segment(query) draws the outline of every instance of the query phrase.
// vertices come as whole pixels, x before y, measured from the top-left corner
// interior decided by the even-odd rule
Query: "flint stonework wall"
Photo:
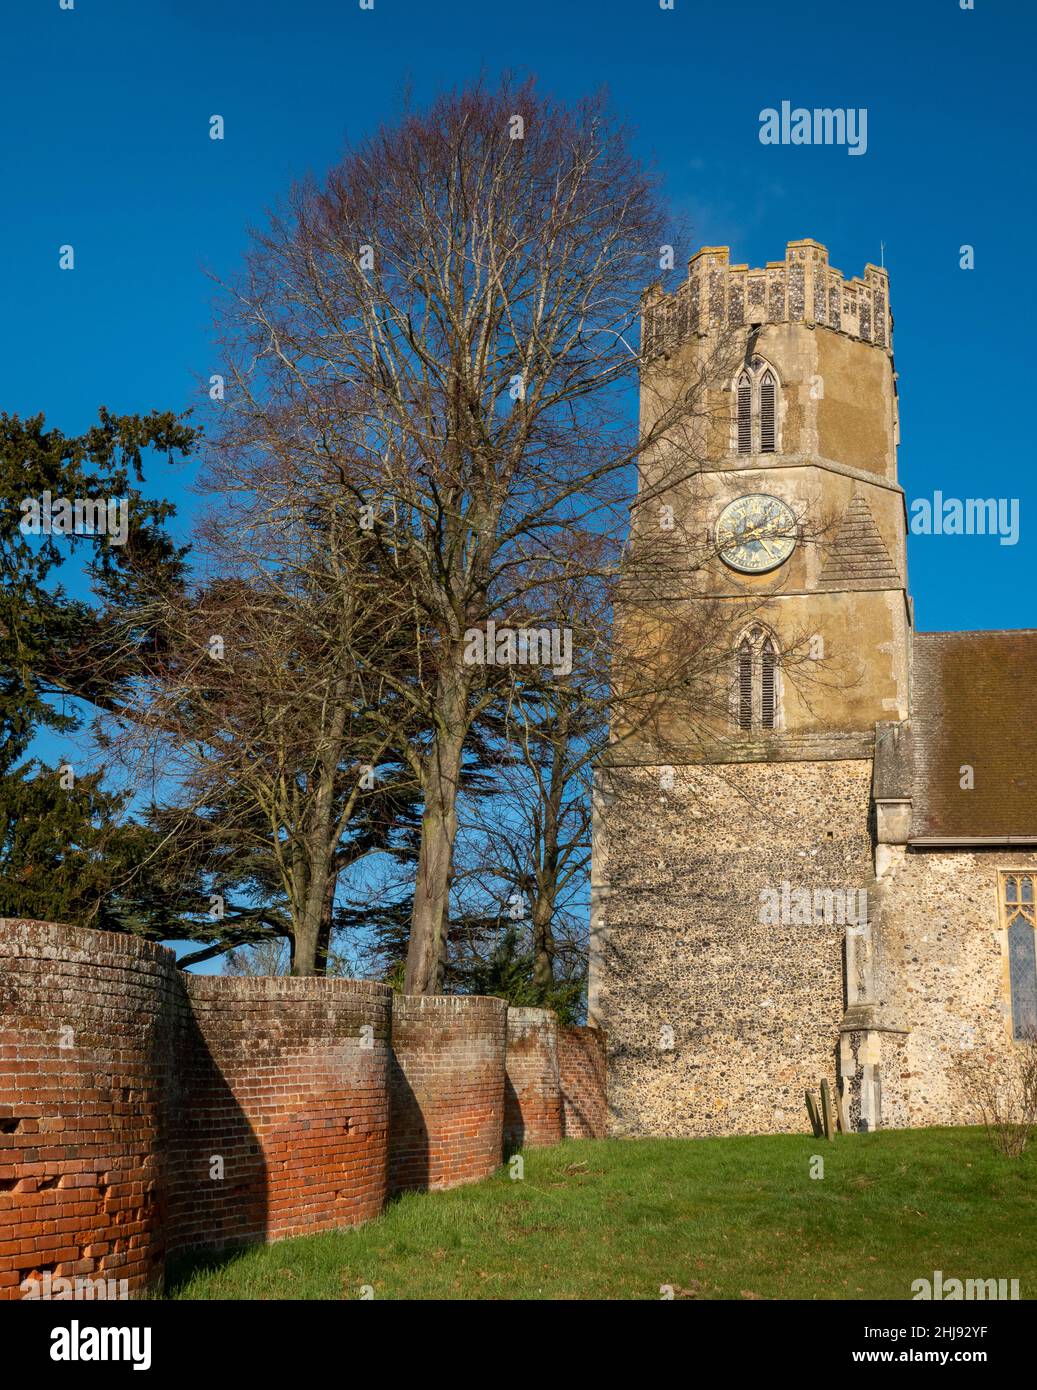
[[[609,1034],[609,1097],[613,1134],[686,1136],[803,1131],[807,1124],[802,1093],[825,1076],[835,1091],[839,1029],[844,1014],[843,926],[761,922],[761,890],[802,887],[850,891],[870,886],[873,868],[868,821],[872,761],[855,759],[777,764],[755,763],[676,767],[672,790],[662,788],[659,767],[615,771],[604,827],[607,838],[607,888],[601,899],[592,990],[597,1017]]]
[[[967,1053],[987,1059],[992,1065],[1019,1052],[1012,1038],[1006,935],[999,914],[999,870],[1016,869],[1037,873],[1037,854],[1032,849],[897,850],[881,881],[881,918],[875,929],[878,954],[878,1012],[883,1021],[904,1032],[882,1036],[882,1127],[977,1124],[982,1117],[964,1092],[955,1069],[955,1059]]]

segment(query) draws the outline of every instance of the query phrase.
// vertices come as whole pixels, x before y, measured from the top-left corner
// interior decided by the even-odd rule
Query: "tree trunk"
[[[327,941],[330,937],[330,914],[333,904],[336,876],[334,866],[334,857],[337,846],[332,843],[335,814],[334,789],[335,773],[340,755],[343,711],[340,705],[336,710],[335,722],[325,739],[320,760],[320,769],[311,792],[309,823],[305,839],[305,888],[301,891],[296,958],[292,973],[303,976],[322,975],[326,972]],[[323,958],[321,954],[321,938],[326,929]]]
[[[308,895],[298,919],[296,929],[296,950],[292,970],[294,976],[313,976],[316,972],[316,961],[321,915],[321,899],[311,891]]]
[[[309,976],[324,973],[318,966],[318,951],[327,896],[328,882],[333,873],[326,857],[318,855],[308,878],[296,920],[296,948],[292,971],[293,975]]]
[[[553,903],[547,890],[541,889],[533,905],[532,918],[534,961],[533,982],[542,1003],[554,982],[554,941],[551,925],[553,914]]]
[[[441,706],[441,732],[436,738],[425,762],[422,779],[425,804],[405,976],[404,991],[409,994],[441,994],[445,973],[454,849],[457,830],[457,798],[466,729],[467,684],[457,671],[445,676]]]
[[[555,738],[552,743],[552,767],[548,793],[542,804],[543,825],[542,857],[532,915],[534,959],[533,982],[542,1001],[554,981],[554,959],[555,947],[552,924],[558,890],[560,809],[565,790],[570,705],[564,700],[560,707]]]
[[[329,874],[323,902],[315,958],[315,974],[327,976],[328,960],[334,912],[334,905],[337,882],[337,874],[333,869]]]

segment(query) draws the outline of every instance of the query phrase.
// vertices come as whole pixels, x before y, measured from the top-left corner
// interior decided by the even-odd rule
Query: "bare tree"
[[[401,671],[408,665],[407,645],[382,620],[378,582],[364,558],[371,545],[365,533],[299,498],[294,474],[270,465],[237,491],[229,467],[209,480],[215,496],[200,537],[214,572],[199,588],[155,593],[123,614],[142,654],[134,708],[127,710],[124,732],[108,741],[124,755],[161,756],[164,776],[177,785],[176,804],[157,812],[175,868],[212,873],[216,891],[222,874],[251,862],[253,879],[284,902],[293,974],[324,973],[327,967],[338,878],[373,849],[385,847],[408,806],[407,790],[399,776],[385,784],[393,765],[384,726],[406,733],[408,711],[395,711],[396,696],[376,674],[395,659]],[[198,961],[256,940],[254,913],[240,911],[238,927],[189,959]]]
[[[1037,1034],[1030,1030],[1012,1049],[993,1052],[982,1049],[959,1053],[954,1060],[953,1073],[964,1096],[978,1114],[996,1151],[1009,1158],[1020,1158],[1037,1129]]]
[[[443,982],[461,764],[473,724],[499,696],[481,663],[472,660],[468,634],[519,610],[580,572],[614,573],[637,485],[635,460],[668,444],[656,488],[693,476],[700,454],[690,422],[705,409],[701,384],[710,373],[676,363],[653,411],[632,428],[627,394],[637,378],[639,293],[657,266],[667,220],[654,183],[629,152],[629,140],[597,99],[568,111],[526,86],[505,82],[448,96],[361,144],[321,185],[307,182],[294,189],[288,209],[255,239],[246,270],[222,314],[230,382],[219,449],[241,459],[290,454],[301,478],[337,483],[340,505],[375,538],[386,611],[413,636],[416,675],[379,674],[428,732],[401,742],[421,790],[424,808],[406,976],[409,992],[435,992]]]

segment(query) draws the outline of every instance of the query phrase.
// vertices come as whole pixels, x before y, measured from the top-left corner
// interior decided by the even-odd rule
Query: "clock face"
[[[715,538],[718,551],[726,564],[736,571],[753,574],[766,572],[784,563],[792,553],[796,542],[796,519],[790,508],[778,498],[765,494],[749,494],[736,499],[724,508],[716,523]]]

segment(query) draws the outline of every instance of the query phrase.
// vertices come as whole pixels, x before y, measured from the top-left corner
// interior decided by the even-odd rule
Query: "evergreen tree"
[[[186,551],[175,546],[164,529],[174,505],[142,496],[144,450],[157,449],[171,457],[190,454],[197,432],[170,413],[119,417],[102,408],[96,425],[77,437],[46,429],[42,415],[26,419],[0,413],[0,903],[0,914],[60,921],[156,936],[180,934],[135,883],[134,869],[154,856],[155,831],[126,817],[128,794],[104,790],[100,771],[47,766],[26,754],[38,733],[69,734],[81,727],[85,710],[117,708],[131,693],[135,653],[106,621],[104,606],[69,595],[62,568],[71,560],[81,560],[96,593],[126,602],[146,575],[148,588],[183,584]],[[78,530],[65,534],[47,527],[52,502],[86,505],[88,518],[112,503],[125,502],[129,523],[124,545],[113,545],[107,532]]]

